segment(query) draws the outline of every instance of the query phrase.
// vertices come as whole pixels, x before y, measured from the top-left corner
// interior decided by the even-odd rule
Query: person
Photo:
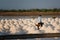
[[[36,24],[36,25],[39,31],[40,28],[38,27],[42,27],[44,23],[42,22],[42,18],[40,14],[38,18],[39,20],[38,24]]]

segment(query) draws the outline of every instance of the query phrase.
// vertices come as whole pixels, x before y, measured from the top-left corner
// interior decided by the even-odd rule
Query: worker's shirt
[[[37,19],[38,23],[41,22],[42,22],[42,17],[40,15]]]

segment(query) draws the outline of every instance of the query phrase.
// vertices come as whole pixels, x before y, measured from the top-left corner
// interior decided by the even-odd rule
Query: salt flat
[[[54,19],[50,16],[43,16],[42,19],[43,24],[44,23],[43,27],[42,27],[38,30],[35,24],[37,24],[39,22],[38,17],[39,16],[0,16],[0,35],[9,34],[32,34],[36,33],[34,34],[45,33],[60,33],[60,16],[59,16]]]

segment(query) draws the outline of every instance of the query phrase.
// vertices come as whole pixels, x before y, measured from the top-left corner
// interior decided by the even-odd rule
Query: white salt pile
[[[2,17],[4,16],[0,16],[0,34],[28,34],[41,33],[57,33],[55,32],[60,33],[59,29],[60,31],[60,18],[58,17],[55,19],[54,19],[50,17],[47,18],[45,17],[42,18],[42,22],[44,23],[43,27],[40,28],[40,30],[38,30],[36,25],[34,25],[38,23],[38,17],[34,17],[26,16],[6,16]]]

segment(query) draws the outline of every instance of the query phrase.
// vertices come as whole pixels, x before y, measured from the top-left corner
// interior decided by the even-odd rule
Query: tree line
[[[37,12],[35,11],[40,12],[60,12],[60,7],[59,9],[55,8],[51,9],[21,9],[15,10],[17,9],[6,10],[0,9],[0,12]]]

